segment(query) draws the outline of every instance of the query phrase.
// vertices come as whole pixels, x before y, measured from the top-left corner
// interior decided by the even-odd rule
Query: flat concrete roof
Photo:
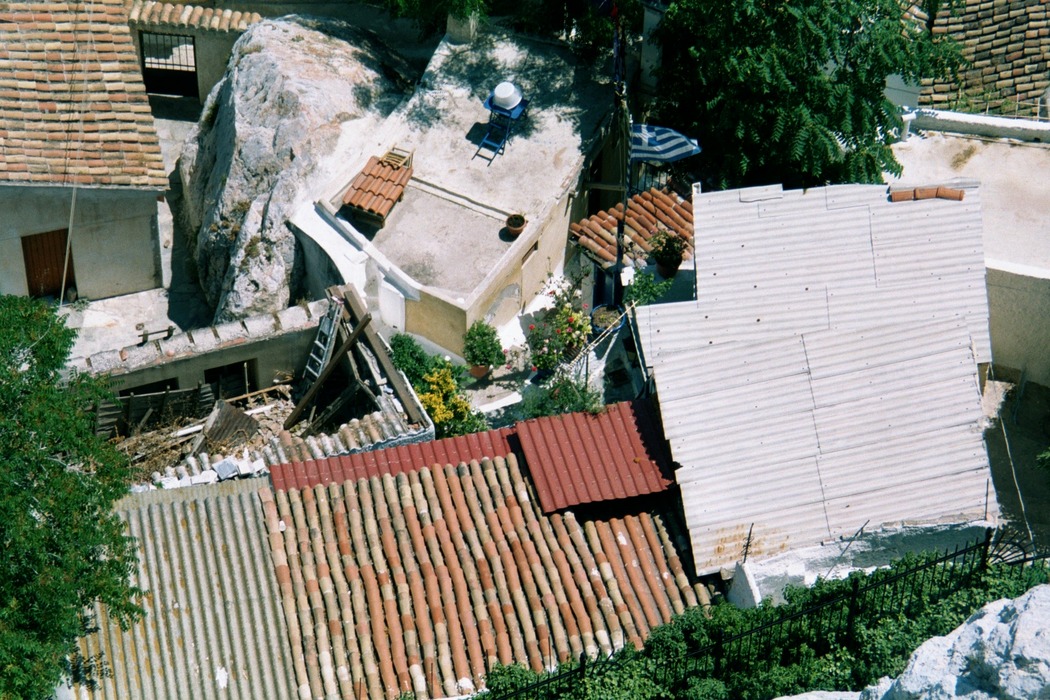
[[[1050,269],[1050,144],[1033,143],[931,132],[910,135],[909,139],[894,146],[894,152],[904,169],[901,178],[892,180],[892,184],[921,184],[945,181],[954,178],[971,178],[980,182],[984,234],[983,243],[986,263],[994,267],[997,261]]]
[[[354,226],[369,237],[384,256],[419,282],[466,297],[499,262],[513,242],[503,230],[506,215],[522,211],[533,226],[539,223],[569,188],[574,188],[589,151],[594,147],[613,106],[613,91],[603,70],[580,64],[564,46],[523,38],[493,28],[468,46],[441,41],[414,95],[395,111],[371,137],[347,143],[348,151],[338,155],[348,164],[334,181],[330,199],[344,189],[372,155],[382,155],[393,146],[413,152],[413,179],[378,233],[364,226]],[[530,104],[500,156],[485,150],[476,156],[490,116],[483,103],[492,89],[506,79],[519,87]]]

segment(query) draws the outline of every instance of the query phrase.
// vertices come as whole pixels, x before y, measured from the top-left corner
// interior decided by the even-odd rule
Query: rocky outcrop
[[[183,221],[188,228],[200,283],[208,302],[214,307],[216,324],[287,307],[303,277],[294,238],[285,221],[301,203],[317,198],[340,163],[336,147],[342,136],[376,127],[408,93],[410,69],[372,35],[337,21],[308,19],[294,16],[255,24],[236,42],[225,76],[208,97],[197,126],[188,136],[178,168],[183,190]]]
[[[895,680],[886,679],[860,693],[808,693],[779,700],[948,700],[1050,700],[1050,585],[1040,585],[1015,600],[1001,600],[986,605],[950,634],[930,639],[916,650],[902,675]]]

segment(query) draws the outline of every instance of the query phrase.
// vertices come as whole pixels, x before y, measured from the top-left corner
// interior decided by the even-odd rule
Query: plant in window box
[[[665,278],[670,278],[675,275],[684,257],[686,246],[685,238],[660,227],[649,240],[650,249],[650,256],[656,263],[659,274]]]
[[[505,352],[500,342],[495,328],[481,320],[477,320],[470,327],[464,335],[464,359],[471,366],[470,373],[476,378],[484,377],[489,371],[492,365],[505,363]]]

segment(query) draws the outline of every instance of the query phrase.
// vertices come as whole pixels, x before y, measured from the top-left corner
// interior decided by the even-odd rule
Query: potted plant
[[[504,362],[505,354],[495,328],[481,320],[476,320],[464,335],[464,349],[463,356],[466,362],[471,365],[470,374],[476,378],[482,378],[488,373],[492,365]]]
[[[599,305],[593,308],[591,315],[591,321],[592,335],[595,337],[599,336],[606,332],[614,333],[620,329],[624,322],[623,310],[619,307],[606,305]]]
[[[515,237],[521,234],[524,229],[527,222],[525,216],[519,213],[515,213],[507,217],[506,222],[506,228],[510,236]]]
[[[672,285],[672,281],[668,279],[658,282],[652,273],[640,271],[635,274],[632,283],[624,289],[624,303],[639,306],[649,305],[657,301],[666,294]]]
[[[660,227],[649,240],[651,257],[656,262],[657,270],[662,277],[667,278],[674,277],[683,259],[686,247],[685,238]]]

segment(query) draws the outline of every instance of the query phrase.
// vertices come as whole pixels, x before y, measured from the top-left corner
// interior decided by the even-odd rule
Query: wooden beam
[[[365,330],[366,340],[371,348],[384,374],[394,389],[411,422],[423,425],[427,422],[426,416],[417,405],[414,391],[404,378],[400,371],[394,366],[384,342],[379,336],[375,329],[370,327]],[[343,292],[346,306],[354,317],[361,317],[368,314],[365,303],[354,286],[346,286]]]
[[[354,329],[350,336],[332,355],[330,359],[317,378],[283,424],[285,430],[289,429],[296,424],[302,413],[316,395],[324,381],[330,376],[339,360],[348,352],[357,341],[360,335],[368,328],[371,318],[370,313],[365,313]]]

